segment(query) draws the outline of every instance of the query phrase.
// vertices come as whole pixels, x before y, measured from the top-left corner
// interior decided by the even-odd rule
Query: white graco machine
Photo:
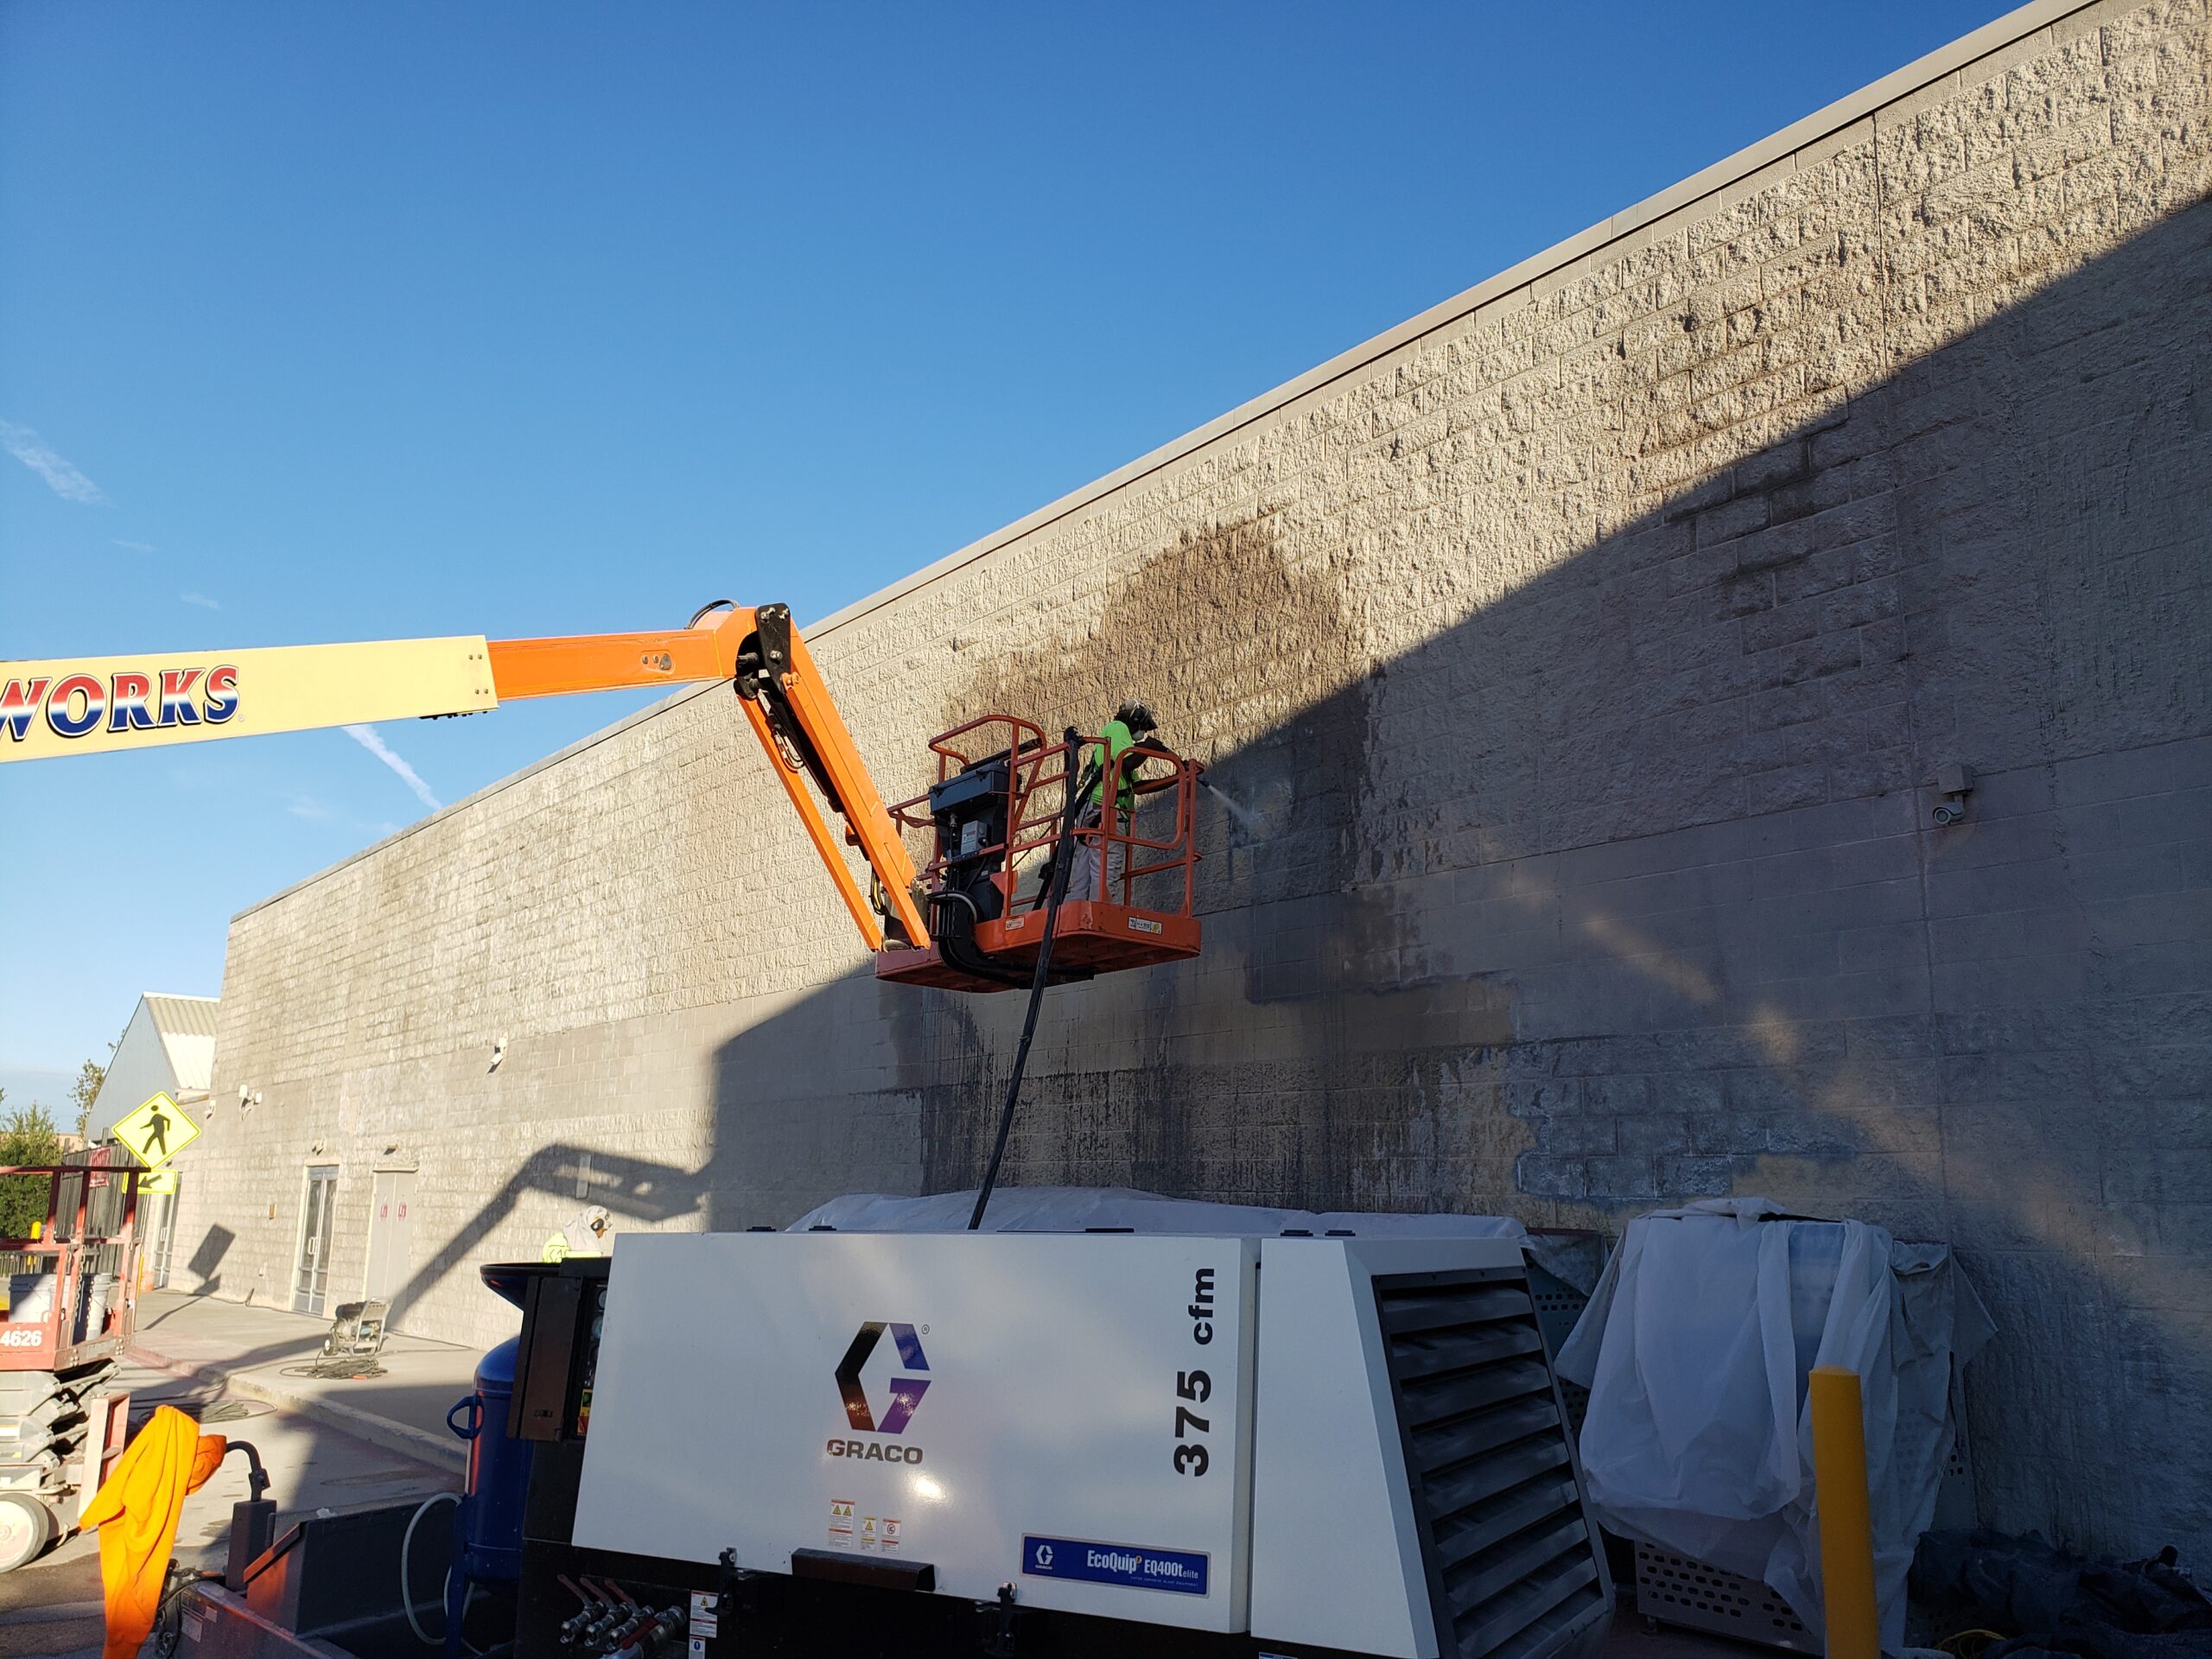
[[[1517,1246],[1510,1240],[1100,1234],[813,1234],[630,1235],[613,1262],[589,1379],[570,1541],[581,1563],[669,1562],[677,1572],[851,1586],[886,1618],[944,1598],[999,1611],[997,1643],[1019,1654],[1086,1651],[1086,1629],[1157,1630],[1159,1652],[1526,1659],[1589,1652],[1604,1636],[1612,1595]]]

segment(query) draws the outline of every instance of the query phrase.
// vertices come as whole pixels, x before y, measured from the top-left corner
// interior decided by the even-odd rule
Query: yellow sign
[[[113,1138],[137,1155],[150,1170],[164,1163],[201,1133],[166,1092],[158,1092],[115,1124],[111,1132]]]
[[[175,1195],[178,1190],[179,1174],[175,1169],[161,1169],[143,1173],[140,1178],[137,1189],[140,1197]]]
[[[486,643],[481,635],[427,639],[46,661],[0,661],[0,761],[149,747],[212,739],[486,710],[498,706]]]

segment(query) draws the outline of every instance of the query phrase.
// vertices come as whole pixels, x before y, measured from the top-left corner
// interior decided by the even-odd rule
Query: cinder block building
[[[994,708],[1088,726],[1131,691],[1251,814],[1204,822],[1202,959],[1053,994],[1007,1176],[1325,1208],[1450,1208],[1607,1229],[1662,1201],[1752,1192],[1955,1243],[2003,1330],[1968,1380],[1984,1518],[2100,1548],[2212,1547],[2212,47],[2203,0],[2044,0],[1494,278],[808,630],[810,644],[887,794],[924,782],[914,737]],[[623,1230],[779,1224],[841,1190],[950,1190],[978,1179],[1020,1002],[880,987],[725,689],[664,702],[238,916],[230,934],[210,1123],[186,1159],[176,1252],[192,1285],[284,1304],[390,1290],[407,1330],[474,1342],[511,1325],[473,1264],[526,1255],[584,1202],[607,1205]]]

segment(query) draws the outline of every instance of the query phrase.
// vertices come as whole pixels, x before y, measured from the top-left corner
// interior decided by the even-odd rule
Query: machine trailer
[[[613,1258],[486,1268],[485,1279],[524,1310],[520,1337],[491,1354],[459,1425],[473,1436],[470,1488],[454,1519],[450,1554],[406,1563],[358,1548],[324,1550],[327,1573],[434,1586],[445,1565],[448,1652],[511,1650],[515,1659],[931,1659],[932,1655],[1029,1659],[1581,1659],[1611,1622],[1611,1586],[1520,1243],[1506,1237],[816,1232],[630,1236]],[[223,1584],[192,1592],[197,1659],[268,1659],[289,1651],[385,1651],[370,1623],[303,1630],[281,1619],[309,1596],[300,1565],[333,1520],[305,1522]]]

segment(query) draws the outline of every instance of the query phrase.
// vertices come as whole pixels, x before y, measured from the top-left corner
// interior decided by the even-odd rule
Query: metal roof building
[[[182,1105],[207,1096],[213,1074],[219,998],[149,993],[143,994],[110,1064],[103,1086],[94,1101],[87,1128],[87,1140],[97,1143],[116,1122],[158,1091],[165,1091]]]

